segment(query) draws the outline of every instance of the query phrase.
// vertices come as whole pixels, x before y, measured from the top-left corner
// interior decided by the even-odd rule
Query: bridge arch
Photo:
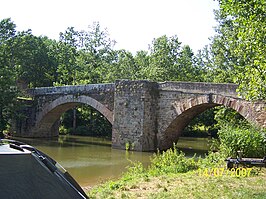
[[[62,96],[43,106],[42,110],[37,113],[36,117],[36,121],[35,130],[38,131],[39,136],[40,135],[47,135],[44,137],[51,136],[57,136],[58,134],[58,128],[59,124],[58,123],[61,115],[68,110],[72,108],[73,108],[79,104],[84,104],[88,105],[92,107],[98,111],[104,116],[106,117],[109,122],[113,125],[113,112],[111,111],[98,101],[88,96],[82,95],[78,96],[72,95],[64,95],[66,96]]]
[[[192,98],[176,101],[172,103],[172,111],[166,114],[169,116],[167,117],[169,122],[163,126],[160,133],[159,131],[158,144],[160,149],[166,149],[171,147],[172,145],[178,138],[181,134],[183,130],[191,121],[194,117],[208,109],[212,108],[216,106],[223,106],[234,109],[236,111],[246,119],[251,122],[261,125],[258,120],[261,116],[265,117],[265,112],[260,113],[255,111],[252,103],[238,98],[231,97],[213,94],[206,95],[196,96]]]

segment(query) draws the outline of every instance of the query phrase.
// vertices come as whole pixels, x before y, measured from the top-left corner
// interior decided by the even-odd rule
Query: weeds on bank
[[[129,166],[126,173],[124,173],[121,179],[117,181],[110,181],[91,190],[89,194],[91,198],[107,198],[118,197],[114,195],[115,191],[123,192],[124,195],[118,196],[121,198],[125,197],[126,198],[130,197],[127,192],[127,194],[122,191],[125,191],[134,189],[138,189],[140,183],[148,183],[155,178],[159,176],[163,181],[165,175],[166,183],[170,183],[169,177],[174,176],[177,174],[184,173],[191,171],[196,170],[202,165],[210,165],[215,158],[216,157],[211,157],[208,159],[203,159],[199,158],[197,161],[195,157],[189,158],[185,157],[185,154],[177,149],[174,144],[174,147],[163,152],[158,152],[151,157],[151,163],[149,167],[145,169],[141,162],[131,162],[131,166]],[[166,185],[162,185],[159,181],[155,188],[156,189],[161,189],[165,191],[168,190]]]
[[[263,156],[265,153],[266,142],[265,131],[262,131],[261,134],[254,132],[254,129],[236,129],[225,127],[219,131],[219,143],[216,143],[219,152],[209,152],[207,156],[203,158],[198,158],[194,157],[190,158],[185,157],[185,154],[177,149],[175,144],[172,148],[162,152],[158,152],[152,156],[150,165],[146,170],[140,162],[133,162],[121,179],[116,181],[110,181],[91,190],[89,194],[90,198],[136,198],[146,196],[143,198],[184,198],[188,196],[192,198],[232,198],[236,197],[241,198],[266,198],[266,193],[265,189],[266,185],[266,169],[261,170],[253,167],[249,177],[230,176],[231,172],[226,172],[227,175],[215,176],[209,174],[215,170],[217,171],[226,169],[225,160],[228,156],[235,156],[234,152],[241,149],[245,155],[250,154],[255,150],[257,156]],[[199,171],[208,171],[209,175],[199,175]]]
[[[178,150],[174,144],[174,147],[163,152],[158,152],[151,157],[151,163],[148,168],[144,168],[141,162],[131,162],[131,166],[129,166],[127,172],[123,174],[122,178],[116,181],[110,181],[91,190],[89,193],[90,198],[136,198],[145,196],[145,198],[172,198],[177,196],[181,198],[192,194],[195,198],[199,197],[212,198],[215,196],[219,196],[236,197],[239,195],[244,198],[247,191],[249,196],[253,196],[257,192],[262,195],[266,194],[262,187],[266,186],[266,182],[260,179],[266,177],[266,168],[263,172],[264,177],[260,177],[258,175],[260,171],[259,169],[252,169],[251,174],[252,178],[240,178],[236,176],[222,176],[218,177],[212,176],[199,175],[198,171],[201,169],[212,168],[225,168],[225,156],[218,152],[210,152],[205,158],[187,158],[184,153]],[[261,183],[258,186],[257,183]]]
[[[168,174],[183,173],[187,172],[191,170],[194,170],[198,168],[198,164],[195,160],[195,157],[190,158],[186,158],[184,153],[178,150],[175,144],[174,144],[173,148],[168,149],[168,150],[161,153],[158,150],[157,154],[154,154],[151,159],[151,164],[147,172],[152,176],[156,176],[164,174]]]

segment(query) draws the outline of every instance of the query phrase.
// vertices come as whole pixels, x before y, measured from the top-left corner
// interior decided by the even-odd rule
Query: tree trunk
[[[92,123],[93,117],[92,119],[93,115],[93,112],[91,107],[90,106],[90,111],[89,124],[89,128],[90,134],[92,131],[93,126],[92,128]]]
[[[73,130],[75,133],[76,127],[76,107],[74,107],[73,110]]]

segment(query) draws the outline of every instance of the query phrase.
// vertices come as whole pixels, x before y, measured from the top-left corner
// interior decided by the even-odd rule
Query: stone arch
[[[241,114],[244,118],[253,123],[263,126],[266,124],[265,118],[266,116],[265,107],[264,103],[260,104],[256,104],[243,100],[243,99],[224,96],[220,95],[210,94],[208,95],[196,96],[192,98],[176,101],[172,103],[172,111],[166,114],[171,115],[168,118],[169,122],[162,127],[161,132],[159,132],[158,143],[160,149],[166,149],[171,147],[172,145],[178,138],[181,134],[183,130],[190,122],[194,117],[208,109],[213,107],[222,105],[226,107],[231,108]],[[255,107],[260,110],[255,111]],[[263,119],[265,121],[259,121]]]
[[[42,136],[39,137],[44,137],[57,136],[58,134],[58,122],[61,115],[66,111],[72,108],[73,108],[79,104],[84,104],[88,105],[92,107],[98,111],[104,116],[106,117],[109,122],[113,125],[113,112],[111,111],[102,104],[96,100],[90,97],[82,95],[81,96],[67,95],[66,96],[62,96],[45,105],[42,109],[43,110],[36,114],[36,120],[35,131],[38,131],[38,134]]]

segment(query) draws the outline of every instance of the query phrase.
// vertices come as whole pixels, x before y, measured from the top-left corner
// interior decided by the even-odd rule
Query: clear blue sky
[[[17,26],[17,30],[23,30],[32,29],[33,34],[37,36],[41,35],[45,35],[53,39],[58,39],[60,32],[64,32],[67,27],[73,26],[77,30],[85,29],[95,21],[99,21],[102,28],[107,28],[111,38],[117,41],[116,48],[119,49],[123,48],[132,52],[139,50],[147,50],[153,39],[163,35],[171,36],[177,35],[182,44],[188,44],[195,51],[200,49],[209,42],[208,38],[215,34],[213,28],[216,24],[214,18],[213,9],[217,9],[218,5],[217,1],[211,0],[10,0],[1,2],[0,13],[0,19],[7,18],[11,18]]]

